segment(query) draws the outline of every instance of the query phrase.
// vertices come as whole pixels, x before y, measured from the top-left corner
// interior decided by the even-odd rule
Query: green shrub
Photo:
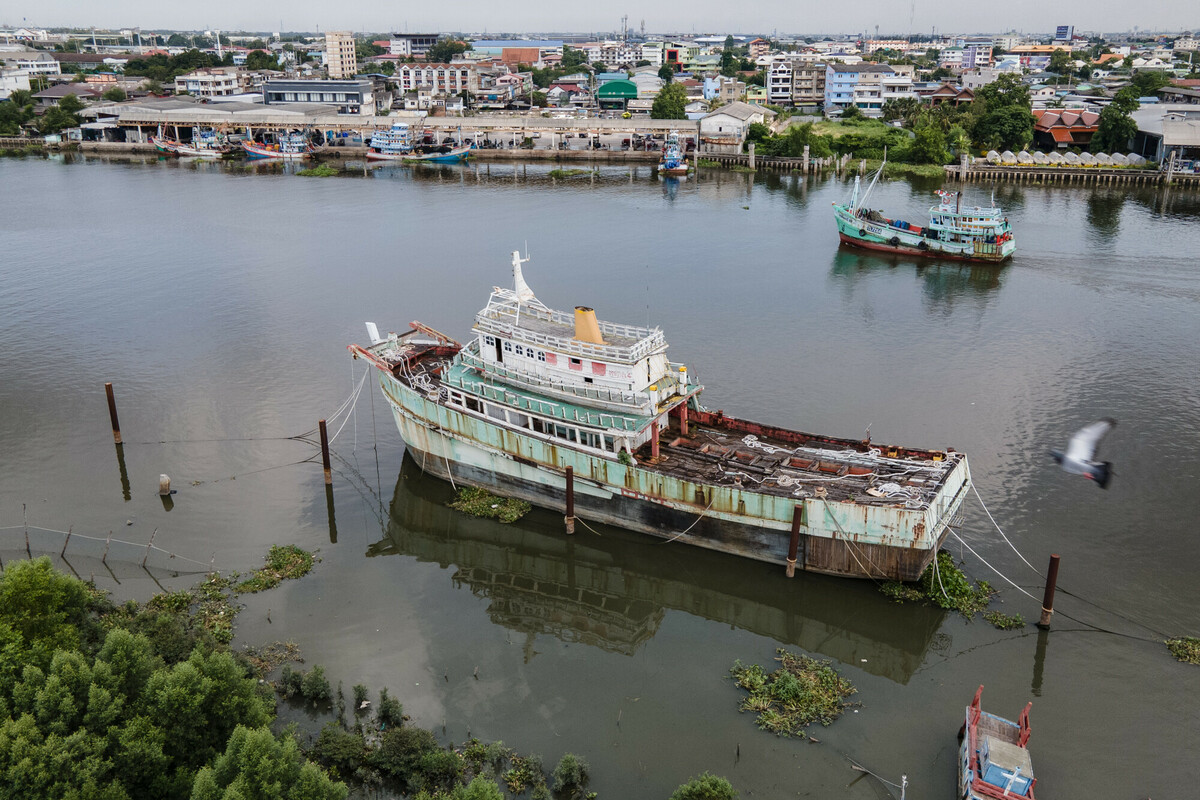
[[[590,780],[588,763],[583,757],[570,753],[565,753],[560,759],[553,772],[554,784],[554,791],[569,798],[577,798],[582,797]]]
[[[738,795],[728,780],[706,772],[698,777],[694,778],[677,788],[675,792],[671,795],[670,800],[734,800]]]

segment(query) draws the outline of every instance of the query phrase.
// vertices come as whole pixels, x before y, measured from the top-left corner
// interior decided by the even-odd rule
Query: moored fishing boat
[[[686,175],[690,169],[681,145],[678,131],[672,131],[666,136],[658,168],[660,172],[670,175]]]
[[[406,444],[424,470],[455,483],[479,486],[547,508],[563,509],[571,496],[574,515],[680,542],[797,568],[845,576],[916,580],[931,561],[959,511],[971,482],[967,460],[961,453],[890,446],[804,433],[737,419],[698,404],[703,387],[690,378],[685,364],[669,362],[661,329],[598,321],[592,309],[577,306],[573,315],[543,306],[523,279],[519,254],[513,253],[514,289],[497,288],[475,318],[474,337],[465,345],[416,322],[410,332],[381,339],[369,323],[370,346],[350,345],[351,352],[378,367],[380,387]]]
[[[388,129],[373,131],[366,156],[369,160],[402,160],[413,153],[414,149],[412,135],[408,125],[403,123],[395,123]]]
[[[308,158],[313,154],[314,150],[307,135],[303,133],[293,132],[278,135],[274,143],[264,143],[248,140],[242,142],[242,147],[250,157],[291,160],[300,160]]]
[[[402,161],[411,162],[453,163],[465,160],[469,155],[471,148],[470,144],[455,146],[433,146],[418,148],[403,157]]]
[[[232,151],[232,147],[225,143],[224,137],[211,129],[194,128],[192,138],[190,142],[172,139],[161,134],[149,137],[149,141],[155,148],[164,153],[186,157],[219,158]]]
[[[1027,704],[1015,722],[981,711],[982,684],[967,709],[965,721],[959,732],[958,787],[958,800],[1009,800],[1014,797],[1034,800],[1034,787],[1037,782],[1026,745],[1030,735],[1029,712],[1033,703]]]
[[[1015,239],[1008,221],[997,206],[963,208],[961,193],[938,190],[939,204],[931,208],[929,223],[923,227],[884,216],[881,211],[869,209],[865,205],[884,168],[882,163],[866,190],[860,193],[860,178],[856,175],[851,197],[845,204],[834,203],[834,212],[841,242],[853,246],[885,252],[980,262],[998,263],[1010,258],[1015,253]]]

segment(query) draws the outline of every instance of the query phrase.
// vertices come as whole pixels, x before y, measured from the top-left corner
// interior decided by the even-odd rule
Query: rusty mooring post
[[[794,508],[786,570],[786,575],[789,579],[794,577],[798,556],[798,549],[801,525],[803,518],[803,505],[796,504]]]
[[[327,431],[325,419],[320,419],[319,424],[320,440],[324,473],[324,480],[326,485],[332,485],[332,480],[331,467]]]
[[[659,436],[659,421],[656,419],[651,422],[651,458],[655,463],[658,460],[660,451]]]
[[[1041,614],[1037,627],[1044,629],[1049,629],[1053,610],[1053,604],[1059,568],[1060,558],[1058,554],[1051,554],[1050,559]]]
[[[573,480],[574,482],[573,467],[567,465],[566,470],[566,493],[565,524],[566,534],[574,534],[575,514],[575,502]]]
[[[114,441],[118,445],[123,444],[118,419],[112,382],[107,382],[105,387]]]

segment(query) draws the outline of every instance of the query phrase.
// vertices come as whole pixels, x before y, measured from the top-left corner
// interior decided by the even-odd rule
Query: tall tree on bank
[[[682,84],[673,82],[663,87],[654,100],[651,109],[651,119],[687,119],[685,109],[687,101],[686,91]]]
[[[1131,118],[1131,113],[1140,107],[1136,88],[1130,86],[1119,91],[1111,103],[1101,111],[1096,132],[1091,142],[1091,151],[1111,153],[1127,150],[1130,142],[1137,134],[1137,123]]]

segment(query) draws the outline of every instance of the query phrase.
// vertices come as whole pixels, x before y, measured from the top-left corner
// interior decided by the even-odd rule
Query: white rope
[[[1010,579],[993,566],[981,556],[954,531],[950,530],[951,534],[984,564],[1008,583],[1019,591],[1040,604],[1040,600]]]
[[[714,487],[712,490],[712,499],[696,520],[683,531],[680,532],[671,538],[657,543],[662,544],[670,543],[685,535],[697,525],[704,517],[715,501],[716,492]]]
[[[364,371],[364,375],[351,395],[347,402],[349,408],[354,406],[365,384],[368,373]],[[348,413],[333,436],[329,441],[331,445],[337,438],[346,425],[354,415]]]
[[[978,491],[977,486],[972,482],[972,489],[989,519],[1004,540],[1025,564],[1037,574],[1045,579],[1045,575],[1036,569],[1019,551],[1008,538],[990,513]]]

